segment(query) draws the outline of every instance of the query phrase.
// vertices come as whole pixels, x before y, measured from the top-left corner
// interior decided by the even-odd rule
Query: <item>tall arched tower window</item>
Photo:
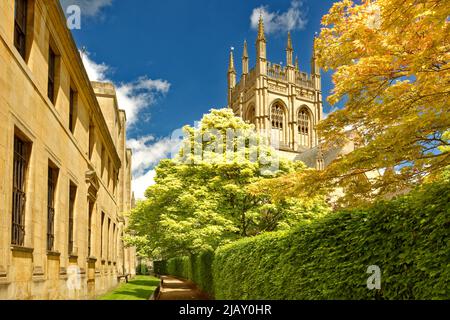
[[[281,144],[279,145],[284,145],[284,131],[285,109],[281,104],[277,103],[275,103],[272,107],[271,111],[272,133],[272,137],[273,141],[277,141]]]
[[[255,113],[255,108],[254,106],[250,106],[246,114],[245,120],[250,123],[255,124],[256,124]]]
[[[310,113],[306,107],[304,107],[300,109],[298,113],[298,117],[297,121],[298,127],[299,142],[300,146],[309,147],[311,147],[311,139],[312,129]]]

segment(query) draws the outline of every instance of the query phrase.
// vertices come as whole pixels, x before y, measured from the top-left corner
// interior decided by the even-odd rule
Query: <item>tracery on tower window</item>
[[[308,135],[310,131],[310,121],[308,112],[304,107],[303,109],[299,111],[298,118],[298,132],[305,135]]]
[[[300,137],[299,141],[300,145],[305,146],[310,146],[311,142],[311,138],[310,140],[312,128],[311,127],[311,119],[309,111],[305,107],[301,109],[300,109],[298,113],[297,126],[298,124],[298,133]]]
[[[272,128],[275,129],[283,129],[284,117],[284,111],[283,107],[279,104],[278,103],[273,105],[271,114],[272,124]]]

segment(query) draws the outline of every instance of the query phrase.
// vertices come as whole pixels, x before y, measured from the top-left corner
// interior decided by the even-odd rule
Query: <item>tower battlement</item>
[[[244,43],[242,61],[242,73],[238,83],[234,60],[233,50],[231,50],[229,58],[228,81],[228,105],[236,115],[241,117],[246,121],[253,123],[258,131],[270,135],[271,142],[276,140],[283,150],[295,154],[302,153],[317,146],[319,141],[316,131],[316,127],[323,117],[322,104],[321,77],[314,49],[311,62],[311,73],[302,72],[299,68],[298,59],[293,59],[294,51],[290,33],[288,33],[286,51],[286,66],[271,62],[267,59],[266,48],[266,38],[264,32],[264,24],[261,16],[259,23],[256,44],[256,65],[249,71],[249,59],[246,40]]]

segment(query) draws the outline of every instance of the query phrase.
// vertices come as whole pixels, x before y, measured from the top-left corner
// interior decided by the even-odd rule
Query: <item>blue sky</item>
[[[126,109],[130,122],[128,128],[129,145],[134,149],[133,174],[135,179],[133,186],[137,197],[141,198],[146,187],[153,183],[154,167],[160,159],[170,156],[173,145],[169,138],[174,130],[201,119],[202,115],[212,108],[226,107],[226,77],[230,47],[234,47],[236,66],[239,75],[243,41],[246,38],[249,44],[250,66],[254,65],[256,31],[251,19],[255,20],[255,13],[263,10],[268,40],[267,49],[268,59],[273,62],[285,62],[286,32],[291,31],[295,52],[299,59],[301,69],[309,73],[314,33],[320,31],[321,17],[328,12],[334,1],[328,0],[279,0],[273,1],[245,0],[164,0],[61,0],[64,9],[70,4],[78,4],[81,8],[81,30],[72,30],[79,49],[84,48],[83,56],[86,68],[92,80],[112,81],[118,89],[120,107]],[[323,89],[325,98],[332,88],[330,74],[323,74]],[[329,112],[331,107],[325,102],[324,111]]]

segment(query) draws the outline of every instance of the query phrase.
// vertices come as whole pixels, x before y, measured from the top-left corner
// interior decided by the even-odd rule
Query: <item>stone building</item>
[[[0,6],[0,299],[91,299],[107,291],[118,283],[120,274],[135,274],[135,250],[124,246],[122,238],[127,222],[124,214],[131,209],[131,151],[126,148],[126,114],[118,106],[114,87],[107,83],[91,83],[85,70],[78,49],[67,26],[62,8],[57,0],[1,0]]]
[[[341,149],[322,151],[319,145],[319,138],[315,127],[323,118],[321,76],[314,49],[311,64],[311,73],[309,74],[300,70],[297,57],[294,62],[294,51],[291,37],[288,32],[286,51],[286,67],[279,64],[272,63],[267,59],[266,40],[263,20],[260,16],[256,46],[256,66],[249,71],[249,59],[246,41],[244,43],[242,61],[242,73],[238,84],[234,60],[233,51],[230,52],[228,75],[228,105],[236,115],[251,123],[255,124],[256,130],[268,136],[281,155],[289,159],[304,161],[308,166],[322,169],[339,155],[353,150],[353,146],[347,145],[347,150]]]

